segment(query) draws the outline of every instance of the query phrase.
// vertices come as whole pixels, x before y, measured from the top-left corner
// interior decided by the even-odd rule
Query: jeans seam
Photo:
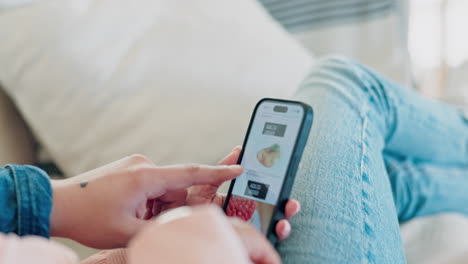
[[[21,204],[22,198],[22,194],[19,190],[19,185],[17,172],[13,166],[10,166],[9,170],[10,168],[13,177],[13,181],[15,185],[14,188],[16,191],[16,195],[15,193],[16,199],[16,204],[17,222],[17,226],[16,226],[18,234],[21,234],[23,228],[22,223],[23,219],[21,210],[22,210]]]
[[[361,129],[361,157],[360,161],[361,201],[362,222],[363,234],[363,238],[367,238],[364,242],[362,256],[363,263],[375,263],[375,259],[373,259],[374,254],[372,252],[371,237],[373,233],[372,226],[370,223],[369,218],[370,209],[368,206],[369,199],[369,194],[368,189],[370,182],[369,176],[366,172],[366,168],[368,160],[367,153],[366,133],[369,120],[368,119],[368,106],[366,102],[361,110],[362,125]]]

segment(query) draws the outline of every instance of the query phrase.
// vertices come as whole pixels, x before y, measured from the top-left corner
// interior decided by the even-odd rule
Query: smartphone
[[[276,246],[277,238],[275,231],[276,222],[284,218],[285,205],[289,198],[301,157],[309,135],[313,120],[313,111],[311,107],[301,102],[266,98],[258,102],[254,110],[245,138],[238,162],[244,169],[243,173],[231,182],[226,200],[223,209],[228,216],[237,217],[252,224],[261,232],[266,235],[270,242]]]

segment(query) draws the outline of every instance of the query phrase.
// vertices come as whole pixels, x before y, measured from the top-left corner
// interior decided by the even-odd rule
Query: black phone
[[[258,102],[254,110],[245,138],[238,162],[244,169],[243,173],[231,182],[223,209],[228,216],[237,217],[245,221],[251,222],[260,232],[264,233],[272,244],[276,246],[277,240],[275,229],[276,223],[284,217],[285,205],[289,198],[301,157],[309,135],[313,120],[313,111],[310,106],[301,102],[277,99],[265,98]]]

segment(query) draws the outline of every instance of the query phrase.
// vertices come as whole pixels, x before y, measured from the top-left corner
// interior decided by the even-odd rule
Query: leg
[[[401,103],[412,107],[412,101],[420,101],[419,97],[413,94],[400,98],[402,90],[361,66],[344,59],[331,58],[320,62],[316,69],[305,81],[295,97],[306,102],[314,108],[315,120],[294,189],[293,196],[298,197],[304,207],[301,214],[292,220],[295,229],[291,238],[279,247],[285,263],[405,263],[400,236],[396,209],[393,200],[390,184],[382,154],[387,142],[391,142],[390,151],[403,154],[407,151],[406,146],[415,139],[399,125],[412,123],[411,120],[418,117],[404,111],[397,110]],[[422,159],[433,157],[422,150],[426,144],[424,139],[422,144],[414,144],[417,151],[410,153]],[[428,135],[428,131],[415,131],[414,135],[426,134],[428,140],[438,139],[441,145],[433,148],[434,154],[445,142],[437,135]],[[424,106],[421,112],[431,112],[434,107],[434,116],[439,117],[439,106],[435,102]],[[458,147],[458,163],[467,155],[465,149]],[[451,112],[453,118],[455,123],[461,123],[461,117]],[[460,144],[466,144],[466,137],[455,140]],[[419,129],[425,126],[414,126]],[[418,104],[415,108],[423,107]],[[434,122],[444,121],[436,119]]]
[[[413,159],[404,159],[389,156],[385,157],[386,165],[390,180],[399,220],[406,221],[419,216],[423,216],[446,212],[457,212],[468,216],[468,196],[466,190],[468,190],[468,166],[453,166],[416,161]]]

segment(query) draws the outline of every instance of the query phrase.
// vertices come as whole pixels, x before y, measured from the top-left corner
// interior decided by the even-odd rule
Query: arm
[[[195,184],[205,184],[223,182],[231,179],[240,174],[243,169],[239,166],[178,165],[158,167],[142,155],[134,155],[69,179],[52,182],[53,190],[53,205],[50,222],[50,235],[55,236],[69,238],[88,246],[96,248],[105,249],[125,247],[129,241],[149,220],[149,211],[154,212],[153,216],[172,208],[184,205],[186,201],[186,188]],[[149,204],[154,207],[149,210]]]
[[[241,174],[242,168],[234,162],[237,158],[241,149],[237,148],[217,166],[199,165],[187,165],[157,166],[141,155],[134,155],[109,164],[105,166],[72,178],[53,182],[54,205],[52,211],[50,229],[51,235],[69,238],[91,247],[104,249],[125,247],[131,238],[152,218],[167,210],[185,205],[196,205],[213,203],[218,205],[222,204],[223,197],[216,194],[218,187],[224,182],[232,179]],[[277,232],[280,238],[286,238],[289,234],[291,229],[288,221],[284,219],[277,224]],[[290,217],[297,213],[299,206],[297,201],[289,201],[286,210],[286,218]]]

